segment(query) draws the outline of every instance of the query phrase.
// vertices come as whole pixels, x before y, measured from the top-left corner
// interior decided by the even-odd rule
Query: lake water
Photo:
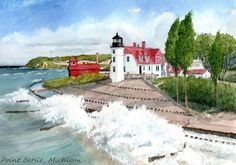
[[[218,143],[205,142],[189,139],[185,137],[186,133],[192,134],[206,138],[235,142],[235,140],[227,138],[210,135],[201,135],[191,132],[186,132],[179,126],[168,124],[167,121],[155,115],[148,111],[143,107],[136,108],[130,111],[120,102],[109,103],[109,106],[104,106],[101,112],[88,115],[84,110],[86,106],[83,96],[63,95],[56,95],[49,97],[45,100],[40,100],[29,93],[28,88],[32,83],[56,77],[60,77],[67,76],[67,70],[47,70],[27,69],[23,67],[21,68],[0,68],[0,75],[0,165],[9,164],[38,164],[43,165],[52,164],[57,165],[72,164],[95,164],[123,164],[148,164],[148,158],[152,156],[161,155],[166,155],[166,157],[151,164],[194,164],[198,165],[203,164],[236,164],[236,149],[235,145],[229,145]],[[4,113],[7,111],[29,111],[29,110],[38,112],[20,113]],[[40,131],[41,128],[49,127],[58,124],[62,124],[47,131]],[[29,100],[29,102],[18,103],[19,100]],[[174,152],[179,153],[173,156],[169,154]],[[183,149],[184,143],[187,143],[187,147]]]
[[[14,111],[35,110],[33,106],[38,105],[37,99],[30,95],[28,91],[29,85],[36,82],[57,77],[62,77],[67,75],[67,70],[46,70],[28,69],[21,67],[23,68],[1,68],[0,71],[0,164],[44,164],[63,164],[67,163],[66,160],[61,162],[55,162],[61,158],[74,159],[68,164],[98,164],[99,162],[108,163],[110,159],[106,158],[103,158],[100,153],[96,152],[94,148],[84,137],[77,134],[75,130],[56,127],[48,131],[40,131],[40,128],[53,125],[52,122],[46,120],[37,113],[16,113],[18,114],[5,113],[5,111]],[[29,100],[31,101],[28,103],[16,103],[17,100]],[[98,161],[98,157],[99,153],[102,160]],[[17,162],[18,159],[22,159],[21,160]]]

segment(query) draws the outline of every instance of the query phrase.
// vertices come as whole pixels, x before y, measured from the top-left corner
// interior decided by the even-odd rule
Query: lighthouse
[[[118,35],[118,33],[116,33],[116,34],[112,39],[112,43],[110,47],[111,48],[111,52],[112,56],[110,68],[110,77],[113,83],[114,82],[118,82],[124,80],[124,76],[125,72],[124,67],[124,53],[123,38]]]

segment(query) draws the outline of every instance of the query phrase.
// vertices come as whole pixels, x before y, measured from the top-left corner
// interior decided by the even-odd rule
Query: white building
[[[147,48],[146,45],[145,41],[142,42],[141,46],[135,44],[134,42],[132,46],[124,46],[123,43],[123,38],[118,35],[118,33],[116,33],[116,35],[111,39],[113,39],[111,47],[112,56],[110,68],[110,77],[113,83],[114,82],[118,82],[124,80],[126,74],[136,74],[134,75],[143,74],[148,74],[153,75],[157,77],[166,76],[167,74],[167,64],[165,60],[164,55],[159,49],[155,48]]]
[[[196,77],[197,78],[210,78],[211,76],[210,72],[207,71],[204,67],[201,60],[199,59],[195,59],[197,60],[193,60],[193,62],[189,68],[188,67],[187,74],[185,75],[189,76],[191,75]],[[173,69],[170,65],[169,67],[168,65],[167,70],[168,75],[173,76],[175,75],[173,74],[175,74]],[[183,72],[182,70],[178,70],[178,74],[181,76],[183,76]]]

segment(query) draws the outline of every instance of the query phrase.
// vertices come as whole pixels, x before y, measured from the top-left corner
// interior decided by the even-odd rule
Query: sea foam
[[[90,114],[93,118],[89,117],[85,110],[85,103],[82,96],[63,95],[63,96],[56,95],[41,101],[37,108],[40,109],[40,113],[46,121],[55,122],[62,121],[67,124],[63,125],[75,129],[78,133],[85,132],[89,138],[92,139],[98,148],[104,150],[114,158],[125,164],[134,164],[138,161],[143,161],[147,163],[149,157],[168,154],[171,152],[177,152],[183,148],[184,142],[184,136],[182,128],[178,126],[169,124],[167,121],[148,111],[147,111],[145,107],[134,108],[130,110],[120,102],[109,103],[108,105],[103,107],[101,111]]]
[[[40,110],[38,114],[39,117],[51,122],[56,123],[60,122],[65,123],[63,126],[73,128],[76,132],[86,134],[95,144],[97,148],[106,151],[113,158],[118,160],[124,164],[144,164],[148,163],[148,158],[157,155],[165,155],[165,158],[156,161],[153,163],[164,164],[189,164],[193,165],[220,164],[235,164],[236,160],[236,151],[235,146],[217,143],[213,143],[196,140],[186,139],[182,128],[176,125],[169,124],[166,120],[151,112],[146,110],[145,106],[129,109],[121,102],[112,102],[107,105],[103,106],[100,112],[94,112],[90,114],[85,112],[86,105],[83,96],[65,95],[56,95],[46,99],[47,100],[38,100],[33,97],[24,88],[17,91],[3,96],[5,100],[14,102],[20,99],[28,99],[29,102],[23,104],[29,104],[32,109],[38,109]],[[225,138],[216,136],[212,137],[209,135],[201,135],[210,138],[215,138],[225,140]],[[187,147],[183,150],[183,144],[187,141]],[[170,157],[170,153],[178,153],[175,155]]]

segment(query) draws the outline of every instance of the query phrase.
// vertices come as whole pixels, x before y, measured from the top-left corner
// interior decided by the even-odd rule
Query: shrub
[[[213,91],[214,87],[212,81],[207,79],[188,77],[187,80],[187,86],[188,98],[190,102],[192,102],[208,106],[213,106],[214,104],[214,100]],[[227,85],[222,83],[219,83],[218,90],[219,88],[219,97],[218,108],[221,110],[228,111],[232,111],[236,112],[236,88],[231,85]],[[160,82],[160,88],[165,91],[173,98],[175,98],[175,94],[174,77],[169,77],[167,78],[162,78],[156,79],[152,82],[155,84],[159,84]],[[179,77],[179,84],[178,82],[179,88],[179,98],[182,102],[184,100],[183,85],[183,78]]]
[[[86,74],[82,74],[78,77],[67,77],[57,78],[49,80],[46,80],[43,85],[43,87],[50,89],[53,89],[62,87],[73,84],[74,85],[86,83],[98,81],[103,79],[106,77],[102,74],[98,73],[84,73]]]

